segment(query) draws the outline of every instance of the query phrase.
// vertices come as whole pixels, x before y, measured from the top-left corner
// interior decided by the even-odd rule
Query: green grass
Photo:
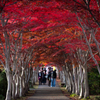
[[[70,97],[76,97],[78,95],[74,94],[71,94]]]

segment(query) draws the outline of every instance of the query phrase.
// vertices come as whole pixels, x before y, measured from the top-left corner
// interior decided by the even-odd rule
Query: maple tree
[[[100,13],[99,15],[100,11],[100,7],[99,9],[100,5],[99,0],[72,0],[68,1],[64,0],[63,1],[57,0],[59,3],[63,3],[61,4],[65,6],[61,6],[66,9],[66,8],[74,12],[76,12],[80,13],[80,17],[84,17],[86,19],[89,15],[90,19],[89,17],[90,21],[91,21],[95,20],[94,21],[100,28],[100,19],[99,21]]]
[[[24,53],[26,54],[23,54],[24,52],[21,54],[21,50],[23,45],[22,44],[22,30],[24,29],[20,30],[21,28],[20,19],[17,12],[18,12],[18,7],[17,5],[18,3],[20,7],[21,2],[15,2],[17,3],[10,2],[6,2],[4,7],[3,9],[0,13],[0,23],[1,21],[0,25],[1,33],[0,33],[2,37],[0,37],[1,39],[0,44],[1,42],[2,48],[2,52],[4,52],[3,59],[5,59],[5,61],[4,63],[1,59],[2,66],[3,64],[6,71],[6,74],[8,83],[8,87],[6,96],[6,100],[10,100],[11,98],[11,91],[12,93],[12,98],[15,98],[20,96],[24,94],[28,89],[28,87],[27,88],[25,87],[20,87],[22,88],[19,95],[19,89],[18,87],[19,85],[19,80],[17,80],[17,78],[21,77],[21,82],[22,82],[28,86],[27,84],[28,84],[29,80],[30,79],[27,79],[27,83],[25,83],[25,82],[24,81],[23,74],[24,76],[23,71],[26,71],[26,68],[28,68],[28,70],[31,70],[31,68],[27,67],[29,62],[27,59],[29,58],[27,56],[31,56],[29,54],[27,55],[27,52]],[[25,63],[21,64],[26,58],[26,65]],[[12,92],[11,89],[11,82],[12,84]],[[23,85],[21,84],[20,84],[21,86]],[[11,9],[14,8],[13,10]],[[16,10],[16,15],[15,13]],[[16,85],[16,90],[15,88]],[[26,88],[25,90],[23,89]],[[28,49],[27,47],[26,49]],[[23,60],[22,58],[23,56]],[[25,70],[23,70],[24,68]],[[28,73],[27,75],[29,75]],[[21,74],[22,76],[20,76]],[[21,12],[21,9],[20,10]]]
[[[99,53],[100,53],[99,44],[98,40],[96,40],[94,33],[95,35],[95,31],[93,30],[98,29],[99,26],[100,28],[100,22],[99,18],[100,16],[99,11],[100,13],[99,8],[100,5],[98,0],[97,1],[95,0],[87,0],[89,1],[85,0],[79,0],[81,1],[76,0],[72,0],[69,2],[64,0],[62,1],[57,0],[61,3],[61,1],[63,5],[64,4],[66,5],[62,7],[65,8],[66,10],[66,8],[76,13],[77,13],[78,19],[79,20],[80,20],[79,22],[83,30],[84,30],[83,33],[85,33],[84,34],[85,40],[90,33],[91,34],[93,39],[95,43]],[[93,58],[93,54],[90,46],[89,45],[88,41],[87,40],[87,44],[90,50],[90,53],[93,59],[93,60],[97,66],[97,68],[100,74],[100,69],[98,63],[94,57]],[[88,32],[88,35],[86,36],[85,34],[87,34],[86,32],[84,32],[85,31],[87,30],[90,30],[90,32]]]
[[[73,61],[73,54],[76,52],[77,49],[76,48],[81,48],[82,43],[80,46],[77,46],[77,43],[78,41],[76,42],[74,40],[77,37],[77,34],[76,37],[75,36],[74,34],[71,37],[69,37],[65,35],[60,35],[60,36],[59,35],[57,36],[57,33],[55,33],[54,35],[52,34],[51,35],[53,35],[53,36],[51,36],[52,38],[50,38],[47,40],[47,42],[45,41],[46,44],[50,44],[51,46],[48,46],[50,50],[51,49],[53,52],[50,53],[50,51],[47,53],[47,51],[46,51],[46,55],[49,54],[49,58],[51,58],[52,59],[52,56],[55,58],[53,60],[50,60],[52,61],[59,64],[59,65],[63,65],[65,63],[65,61],[67,61],[66,58],[63,56],[62,55],[66,55],[66,53],[71,53],[71,55],[69,54],[69,57],[71,57],[71,63]],[[57,52],[57,45],[59,49],[58,49],[58,52]],[[82,48],[83,50],[85,50],[87,46],[85,47],[85,49]],[[72,30],[68,30],[68,33],[69,33],[69,31],[72,31]],[[76,44],[76,48],[74,48],[75,44]],[[69,43],[66,43],[70,41],[70,46]],[[78,35],[78,38],[80,37],[80,35]],[[69,65],[70,63],[67,62]],[[48,57],[48,56],[45,56],[45,57]],[[72,46],[71,43],[73,44]],[[72,42],[71,40],[73,40]],[[66,50],[68,51],[66,52]],[[51,57],[50,55],[52,55]],[[60,57],[60,59],[58,57]],[[53,54],[50,54],[53,53]],[[59,32],[58,33],[59,34]],[[54,36],[55,35],[55,37]],[[62,37],[64,37],[62,38]],[[74,37],[74,39],[73,38]],[[67,39],[67,38],[69,38]],[[48,41],[50,41],[48,42]],[[52,42],[54,42],[52,43]],[[68,45],[66,46],[66,45]],[[69,51],[68,50],[69,49]],[[62,62],[60,63],[60,62]],[[53,32],[54,33],[54,32]],[[50,39],[50,40],[49,40]],[[83,42],[84,43],[84,42]],[[74,45],[74,46],[73,45]],[[85,45],[84,46],[85,46]],[[46,46],[45,47],[46,47]],[[67,47],[68,46],[68,47]],[[55,48],[56,48],[56,49]],[[65,52],[65,53],[64,52]],[[64,53],[64,54],[63,54]],[[64,58],[65,58],[65,59]],[[71,72],[72,73],[72,72]],[[74,86],[73,87],[74,87]]]
[[[97,27],[100,27],[100,23],[99,16],[100,18],[99,9],[100,4],[95,0],[72,0],[68,1],[64,0],[54,0],[50,1],[46,0],[39,0],[35,1],[29,0],[12,0],[6,1],[8,0],[2,0],[0,3],[0,46],[1,44],[0,51],[0,60],[6,71],[8,83],[8,87],[10,87],[8,91],[10,91],[6,96],[6,100],[10,100],[11,98],[11,92],[13,93],[12,97],[15,98],[20,96],[18,95],[22,96],[22,91],[27,91],[29,87],[27,87],[28,85],[29,80],[32,66],[32,62],[36,67],[40,61],[48,62],[52,62],[60,66],[64,66],[65,67],[61,67],[64,71],[66,77],[68,76],[70,81],[70,85],[69,90],[77,94],[81,93],[79,94],[81,98],[83,93],[79,91],[79,87],[77,79],[78,79],[79,79],[81,75],[84,79],[85,84],[84,89],[85,89],[84,96],[85,97],[89,96],[88,92],[87,73],[87,62],[89,65],[88,58],[93,58],[96,65],[98,65],[100,50],[99,45],[100,29]],[[21,87],[20,95],[19,93],[18,86],[19,80],[16,79],[20,77],[20,82],[24,82],[24,84],[26,84],[26,88],[22,86],[22,83],[19,84],[23,87]],[[23,79],[25,72],[26,74],[26,78],[27,82],[25,83],[24,78]],[[11,82],[13,82],[13,91],[11,91],[11,87]],[[81,85],[81,90],[83,83],[83,79],[80,83]],[[73,76],[75,77],[75,81],[72,80]],[[15,91],[14,84],[17,88]],[[14,81],[13,79],[12,81],[12,77],[16,80]],[[73,88],[70,88],[72,84]],[[16,95],[14,95],[14,94],[16,90]],[[79,77],[77,78],[77,77],[79,73]],[[95,6],[93,5],[95,2]],[[97,53],[95,52],[99,52],[99,54]],[[99,72],[99,68],[98,66],[98,70]],[[90,52],[91,56],[89,54]],[[82,74],[85,73],[85,75]],[[92,40],[91,38],[92,35]],[[95,61],[98,60],[97,62]],[[79,66],[77,67],[74,66]],[[26,72],[28,71],[29,73]],[[80,73],[77,72],[79,71]],[[68,74],[65,73],[67,72]]]

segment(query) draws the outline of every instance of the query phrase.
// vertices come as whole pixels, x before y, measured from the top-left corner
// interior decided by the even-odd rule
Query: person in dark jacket
[[[39,85],[43,84],[42,83],[42,80],[41,71],[39,69],[38,75]]]
[[[43,80],[43,84],[46,84],[46,69],[43,70],[44,75]]]
[[[51,87],[55,86],[52,84],[54,84],[53,75],[53,68],[51,68]]]
[[[56,72],[56,68],[53,72],[53,87],[55,87],[56,83],[56,79],[57,75]]]
[[[44,69],[43,71],[43,67],[41,72],[42,78],[42,82],[45,86],[46,80],[46,70]]]
[[[49,68],[48,75],[48,86],[50,86],[51,80],[51,70],[49,66],[48,70]]]

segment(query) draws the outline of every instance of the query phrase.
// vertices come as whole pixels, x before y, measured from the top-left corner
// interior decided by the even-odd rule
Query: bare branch
[[[82,25],[80,20],[77,14],[76,12],[76,14],[77,18],[81,26],[83,33],[85,39],[88,47],[89,49],[89,51],[93,60],[97,67],[99,73],[100,75],[100,68],[97,61],[94,56],[91,48],[86,35],[84,28]]]

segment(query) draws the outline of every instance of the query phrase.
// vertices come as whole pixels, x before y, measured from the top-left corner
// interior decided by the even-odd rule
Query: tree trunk
[[[34,72],[34,68],[32,71],[32,78],[31,76],[32,86],[36,83],[35,82]]]
[[[73,74],[72,72],[69,72],[71,84],[71,93],[75,93],[75,85],[74,81]]]
[[[15,97],[18,98],[19,96],[19,78],[17,74],[16,77],[16,84],[15,82],[16,86]]]
[[[72,90],[71,85],[71,81],[69,73],[67,71],[66,76],[66,89],[71,92]]]
[[[24,73],[24,68],[22,66],[22,71],[20,76],[19,77],[20,90],[20,97],[24,96],[24,91],[25,85],[25,81],[23,80],[25,80],[24,76],[25,78]]]
[[[89,89],[88,82],[87,71],[87,67],[86,65],[83,69],[84,77],[84,81],[85,89],[84,98],[88,97],[89,95]]]
[[[22,81],[22,77],[19,78],[20,80],[19,79],[20,83],[20,97],[22,97],[23,89]]]
[[[81,66],[79,66],[80,68],[80,93],[79,98],[82,98],[83,96],[83,71]]]
[[[11,87],[12,79],[11,74],[8,70],[6,74],[8,85],[7,86],[6,99],[4,100],[11,100]]]
[[[78,92],[77,90],[79,96],[80,86],[79,87],[80,84],[80,80],[79,80],[80,78],[79,73],[80,75],[79,67],[77,67],[77,80]]]
[[[25,74],[24,77],[22,79],[22,87],[23,87],[22,89],[23,93],[22,91],[23,95],[22,93],[23,97],[25,94]]]
[[[78,68],[74,67],[74,63],[73,65],[73,72],[75,85],[75,94],[79,95],[78,94],[78,87],[77,74],[77,69]]]
[[[15,81],[14,80],[16,79],[13,79],[12,82],[12,98],[15,99]],[[13,75],[13,77],[14,77],[14,76]]]

